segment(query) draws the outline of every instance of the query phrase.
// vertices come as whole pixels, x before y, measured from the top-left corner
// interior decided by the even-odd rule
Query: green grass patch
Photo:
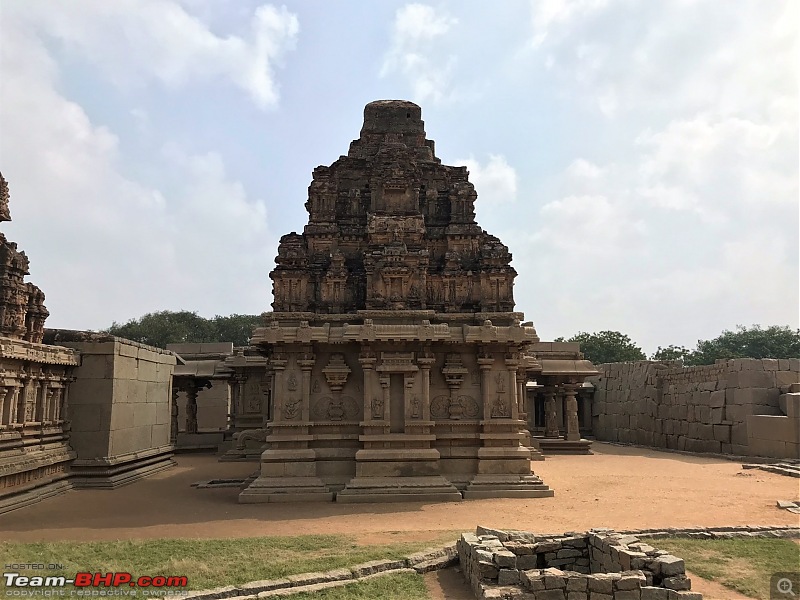
[[[301,593],[289,596],[293,600],[374,600],[378,598],[382,600],[428,600],[429,596],[422,576],[414,573],[399,573],[376,577],[339,587],[312,593]]]
[[[705,579],[715,581],[748,596],[762,600],[770,600],[770,577],[777,572],[800,572],[800,545],[790,540],[766,538],[744,538],[711,540],[676,538],[660,538],[647,540],[654,547],[665,550],[685,560],[686,569]]]
[[[441,541],[401,542],[385,545],[362,546],[351,537],[343,535],[315,535],[288,537],[267,537],[215,540],[175,539],[136,540],[129,541],[21,543],[0,542],[0,564],[25,563],[63,564],[64,571],[26,572],[22,575],[65,575],[69,577],[80,571],[95,572],[129,572],[136,576],[187,575],[191,591],[258,580],[273,579],[301,573],[325,571],[380,559],[398,559],[425,548],[454,541],[456,537],[443,535]]]

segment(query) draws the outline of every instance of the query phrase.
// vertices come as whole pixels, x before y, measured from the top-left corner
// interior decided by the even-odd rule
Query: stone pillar
[[[516,374],[518,409],[518,417],[520,420],[527,421],[526,391],[525,387],[526,379],[524,371],[518,370]]]
[[[411,372],[412,373],[405,373],[403,378],[404,386],[403,392],[404,406],[404,416],[405,420],[420,418],[421,415],[419,409],[417,412],[418,417],[413,416],[414,412],[414,407],[412,406],[413,390],[415,383],[415,373]]]
[[[262,401],[261,409],[262,418],[261,427],[265,427],[268,422],[272,419],[272,412],[271,408],[272,400],[272,376],[269,374],[264,374],[261,381]]]
[[[76,377],[65,378],[62,382],[63,386],[63,390],[61,395],[59,412],[61,416],[61,421],[69,421],[68,405],[69,399],[69,389],[70,383],[76,381]]]
[[[186,433],[191,434],[197,433],[197,403],[198,387],[193,380],[187,388],[186,393],[187,398],[186,403]]]
[[[565,399],[564,402],[566,426],[565,440],[569,441],[576,441],[581,440],[580,435],[577,410],[578,406],[576,395],[576,385],[571,383],[569,384],[564,384]]]
[[[382,399],[383,421],[389,424],[390,418],[390,377],[387,375],[382,375],[379,379],[380,385],[382,389]]]
[[[313,355],[309,350],[303,354],[302,358],[297,361],[301,369],[302,414],[302,420],[306,422],[310,421],[310,404],[311,382],[311,373],[315,360]]]
[[[272,396],[273,406],[273,422],[278,422],[285,421],[282,404],[285,400],[284,383],[285,368],[288,361],[281,355],[273,355],[270,364],[274,372],[273,381],[273,392]]]
[[[513,419],[519,419],[519,408],[517,396],[517,392],[518,388],[517,383],[517,370],[519,366],[519,361],[515,358],[506,358],[505,363],[508,375],[508,387],[510,399],[510,417]]]
[[[359,358],[359,363],[361,364],[363,372],[363,417],[364,421],[369,421],[374,420],[372,400],[375,398],[374,381],[374,371],[377,360],[376,356],[367,348],[363,348]]]
[[[10,424],[10,420],[9,416],[11,412],[11,409],[14,398],[14,391],[16,388],[12,385],[6,385],[0,388],[0,427],[5,426]]]
[[[25,422],[27,397],[30,384],[30,380],[25,376],[20,377],[20,381],[21,385],[18,389],[14,410],[14,418],[12,422],[18,427],[22,428]]]
[[[170,443],[174,445],[177,443],[177,437],[179,424],[178,415],[178,398],[180,390],[173,382],[172,391],[171,390],[170,421]]]
[[[28,392],[26,400],[25,422],[40,422],[41,400],[40,396],[41,382],[37,379],[30,380],[29,385],[31,386]]]
[[[46,408],[45,413],[45,418],[46,422],[51,423],[55,422],[54,413],[54,402],[56,390],[54,387],[48,387],[46,390],[46,400],[45,404]]]
[[[442,371],[449,390],[450,396],[448,411],[450,420],[460,420],[463,415],[463,408],[459,402],[457,393],[463,381],[463,377],[468,371],[463,366],[460,354],[455,353],[451,353],[446,356],[445,365]]]
[[[559,433],[558,420],[555,394],[556,396],[556,387],[552,385],[547,385],[542,389],[545,400],[545,430],[544,437],[549,438],[559,438]]]
[[[420,369],[421,377],[421,388],[422,397],[421,401],[422,407],[422,421],[430,421],[430,368],[435,362],[435,358],[427,351],[418,357],[417,363]]]
[[[478,355],[477,361],[481,374],[481,395],[483,403],[483,419],[489,419],[491,415],[492,405],[490,387],[490,383],[491,371],[495,361],[493,356],[486,353],[482,353]]]

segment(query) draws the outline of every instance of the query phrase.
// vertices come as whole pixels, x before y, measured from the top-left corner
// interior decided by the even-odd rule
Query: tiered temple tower
[[[75,455],[68,443],[67,400],[72,368],[78,364],[78,354],[71,350],[42,344],[44,322],[49,314],[44,305],[44,295],[38,287],[23,280],[29,272],[29,262],[27,256],[0,232],[0,512],[29,503],[33,494],[41,498],[68,488],[68,465]],[[0,173],[0,222],[10,221],[8,184]]]
[[[524,400],[527,375],[540,367],[528,348],[539,340],[534,327],[514,311],[513,286],[516,275],[508,248],[476,224],[474,205],[477,195],[465,168],[442,165],[425,133],[420,107],[408,101],[376,101],[366,105],[360,138],[352,142],[348,153],[329,166],[316,167],[305,205],[310,217],[302,233],[282,236],[272,277],[274,293],[273,312],[265,314],[266,327],[257,329],[251,343],[260,347],[268,360],[269,419],[260,475],[239,497],[244,502],[336,500],[340,502],[453,499],[501,496],[536,497],[553,495],[531,471],[529,449],[520,443],[525,429]]]

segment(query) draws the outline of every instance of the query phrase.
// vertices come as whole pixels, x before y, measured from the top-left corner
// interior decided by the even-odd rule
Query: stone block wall
[[[464,533],[456,545],[463,573],[478,598],[530,597],[551,600],[702,600],[702,595],[690,591],[692,582],[686,577],[684,560],[642,542],[635,536],[623,535],[604,529],[592,530],[587,533],[540,537],[528,532],[502,531],[478,527],[475,535]]]
[[[96,335],[82,341],[70,341],[69,336],[62,336],[57,343],[80,351],[81,364],[73,373],[75,380],[70,387],[69,418],[72,424],[70,443],[78,456],[72,464],[73,484],[77,487],[116,487],[170,466],[173,447],[170,442],[170,411],[172,376],[176,360],[174,353],[112,336]]]
[[[678,361],[656,362],[649,361],[605,364],[598,367],[602,374],[589,380],[595,387],[592,409],[593,431],[597,439],[696,452],[706,452],[786,458],[800,458],[800,416],[795,412],[791,417],[784,409],[793,384],[800,382],[800,359],[733,359],[717,361],[714,365],[683,367]]]

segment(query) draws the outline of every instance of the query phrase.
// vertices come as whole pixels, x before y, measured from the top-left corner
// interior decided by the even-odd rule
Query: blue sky
[[[511,248],[517,272],[515,299],[544,339],[606,329],[626,332],[649,353],[668,344],[692,346],[738,324],[798,325],[798,165],[797,3],[773,1],[536,0],[412,2],[299,1],[274,4],[236,0],[3,0],[0,11],[0,169],[10,184],[12,221],[2,230],[31,257],[31,279],[46,292],[50,327],[97,329],[156,310],[196,310],[203,315],[263,312],[271,305],[270,273],[280,234],[301,230],[306,221],[304,205],[313,167],[334,162],[358,136],[364,104],[375,99],[408,98],[422,106],[426,129],[444,163],[468,166],[478,194],[477,221]]]

